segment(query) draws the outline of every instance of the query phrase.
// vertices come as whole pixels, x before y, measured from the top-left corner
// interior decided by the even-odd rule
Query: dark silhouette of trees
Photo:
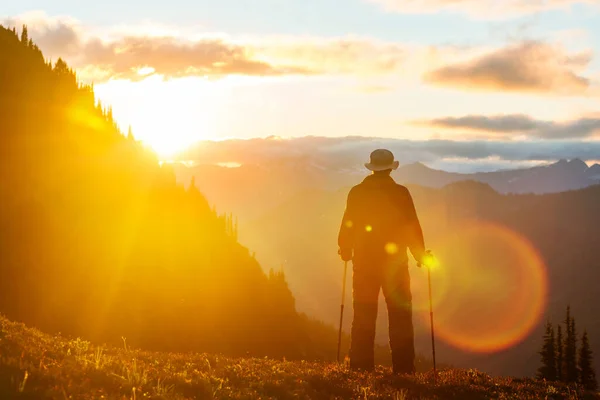
[[[564,363],[563,341],[562,326],[558,324],[557,330],[555,346],[556,358],[556,376],[558,380],[563,380],[564,378],[563,361]]]
[[[26,27],[20,33],[0,27],[0,181],[0,311],[8,317],[45,330],[102,342],[119,343],[124,336],[132,346],[169,351],[202,351],[296,358],[335,358],[335,347],[315,338],[315,332],[327,331],[335,339],[335,328],[322,327],[298,314],[283,273],[266,274],[248,249],[237,243],[237,222],[231,214],[221,218],[194,184],[187,189],[177,184],[172,167],[167,164],[160,166],[155,155],[136,143],[131,130],[124,136],[113,119],[112,110],[95,99],[93,87],[79,83],[75,74],[61,58],[53,63],[46,61],[38,47],[30,41]]]
[[[574,318],[571,314],[571,307],[567,306],[565,319],[563,322],[566,326],[566,335],[563,339],[562,331],[562,327],[559,323],[557,330],[556,341],[554,335],[554,328],[550,321],[547,322],[545,329],[544,340],[540,354],[542,364],[538,370],[537,376],[539,379],[554,380],[559,380],[568,383],[579,383],[589,390],[596,390],[598,386],[595,371],[593,365],[593,354],[589,342],[587,330],[585,330],[581,338],[581,346],[578,351],[577,345],[576,326]]]
[[[128,130],[127,139],[131,141],[135,141],[135,138],[133,134],[132,127],[130,126],[129,125]]]
[[[22,28],[21,37],[20,41],[28,46],[29,46],[28,28],[27,27],[25,24]]]
[[[539,353],[541,355],[542,365],[538,371],[538,378],[553,381],[557,380],[556,362],[556,355],[554,327],[549,320],[546,325],[546,329],[544,337],[544,341],[542,349]]]
[[[563,370],[565,377],[565,381],[570,383],[577,382],[578,378],[577,361],[577,340],[575,323],[574,319],[571,315],[570,306],[567,306],[566,316],[564,322],[566,329],[566,335],[564,339],[564,361]]]
[[[581,339],[581,346],[579,354],[579,358],[578,362],[580,377],[580,382],[586,389],[591,390],[598,390],[598,385],[594,368],[593,367],[593,356],[591,348],[589,344],[588,335],[585,329]]]

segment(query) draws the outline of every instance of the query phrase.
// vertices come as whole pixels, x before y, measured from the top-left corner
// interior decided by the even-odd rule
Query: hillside
[[[125,137],[113,119],[111,109],[96,101],[92,87],[79,83],[74,72],[60,58],[53,63],[45,60],[40,50],[28,37],[26,28],[20,33],[0,27],[0,199],[0,313],[50,333],[61,333],[118,345],[123,336],[132,344],[147,349],[169,351],[217,351],[225,354],[332,360],[335,356],[336,330],[297,313],[293,296],[282,273],[277,271],[265,272],[249,250],[237,241],[237,228],[233,219],[215,212],[191,179],[186,188],[177,184],[173,170],[167,165],[160,167],[156,156],[137,142],[132,131]]]
[[[0,399],[56,399],[60,398],[93,399],[257,399],[421,399],[459,399],[463,400],[488,399],[592,399],[600,397],[559,383],[541,382],[528,379],[493,378],[474,370],[445,370],[440,373],[436,384],[431,374],[418,374],[414,377],[393,376],[388,369],[380,367],[373,374],[361,374],[348,371],[345,365],[308,362],[277,361],[263,358],[230,358],[218,355],[162,353],[145,352],[130,348],[125,342],[120,348],[94,345],[79,339],[69,340],[60,336],[50,336],[0,317]]]

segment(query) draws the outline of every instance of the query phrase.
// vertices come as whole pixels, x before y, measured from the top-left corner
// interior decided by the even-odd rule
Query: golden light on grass
[[[436,332],[442,340],[460,349],[478,353],[488,353],[500,351],[510,347],[524,339],[536,325],[545,308],[548,285],[545,267],[535,248],[524,238],[505,227],[487,223],[477,223],[464,227],[435,251],[440,254],[440,266],[432,268],[433,299],[435,316]],[[413,291],[416,295],[415,312],[423,318],[423,323],[428,323],[427,277],[416,278],[413,273]]]

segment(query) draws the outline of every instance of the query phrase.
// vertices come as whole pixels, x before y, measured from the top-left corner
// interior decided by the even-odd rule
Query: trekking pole
[[[431,265],[427,266],[428,271],[428,280],[429,292],[430,314],[431,337],[432,345],[433,360],[434,382],[435,382],[437,378],[436,360],[435,341],[434,331],[433,316],[432,294],[431,283]]]
[[[340,360],[341,339],[342,335],[342,324],[343,320],[344,306],[346,286],[347,270],[348,263],[346,260],[344,263],[344,270],[342,290],[342,295],[340,315],[340,319],[338,336],[337,357],[337,362],[341,361]]]

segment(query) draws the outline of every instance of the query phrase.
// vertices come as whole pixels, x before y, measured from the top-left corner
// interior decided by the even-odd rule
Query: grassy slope
[[[122,348],[113,348],[94,346],[84,341],[51,336],[10,321],[0,316],[0,399],[141,399],[145,398],[166,399],[252,399],[261,398],[284,399],[472,399],[502,398],[507,399],[569,399],[600,398],[562,385],[511,378],[494,379],[475,371],[454,370],[441,372],[438,383],[433,385],[431,373],[413,377],[393,377],[388,369],[380,368],[373,374],[349,372],[344,365],[278,361],[266,359],[232,359],[216,356],[197,354],[190,355],[146,352]]]

